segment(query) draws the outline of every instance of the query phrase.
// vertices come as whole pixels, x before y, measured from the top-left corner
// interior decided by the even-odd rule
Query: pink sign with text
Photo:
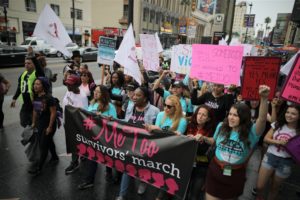
[[[215,45],[193,44],[192,47],[192,65],[190,75],[190,77],[210,82],[228,85],[233,84],[239,85],[240,81],[240,74],[243,55],[243,47],[239,46],[221,46]]]
[[[291,70],[289,75],[284,86],[284,88],[282,91],[281,97],[282,97],[287,100],[293,102],[300,104],[300,53],[296,58],[292,70]]]

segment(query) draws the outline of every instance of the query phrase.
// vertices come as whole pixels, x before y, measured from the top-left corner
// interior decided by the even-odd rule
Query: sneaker
[[[146,190],[147,184],[143,182],[141,182],[138,187],[138,189],[137,193],[140,195],[144,194]]]
[[[118,198],[117,196],[115,200],[125,200],[125,197],[121,196],[118,196]]]
[[[79,167],[79,164],[77,163],[71,163],[65,170],[65,174],[67,175],[72,173],[76,171]]]
[[[95,185],[91,182],[85,182],[83,183],[79,185],[78,184],[78,189],[81,190],[87,189],[92,187]]]

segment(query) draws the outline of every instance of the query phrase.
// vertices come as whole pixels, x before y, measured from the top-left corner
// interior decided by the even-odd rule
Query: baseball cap
[[[185,87],[184,83],[181,81],[176,81],[171,85],[174,87],[183,87],[181,88]]]
[[[80,86],[81,82],[80,76],[72,74],[68,76],[65,82],[65,84],[72,86]]]
[[[126,90],[133,91],[139,87],[138,83],[134,82],[130,82],[132,83],[128,83],[126,87]]]

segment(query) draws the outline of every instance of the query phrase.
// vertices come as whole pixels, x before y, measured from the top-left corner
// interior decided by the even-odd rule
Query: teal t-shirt
[[[168,117],[165,120],[163,124],[161,124],[162,121],[164,116],[164,112],[160,112],[157,116],[156,120],[155,125],[159,127],[163,130],[169,130],[171,128],[173,121],[173,120]],[[185,118],[181,118],[178,126],[176,131],[181,132],[179,133],[184,134],[186,130],[187,126],[187,122]]]
[[[256,134],[256,126],[254,123],[252,126],[249,134],[248,139],[250,143],[250,148],[246,146],[243,142],[239,140],[239,133],[232,131],[228,140],[224,145],[222,142],[225,138],[219,134],[219,131],[222,125],[222,121],[221,123],[219,123],[217,127],[213,137],[216,142],[216,149],[215,154],[218,159],[218,160],[233,164],[241,164],[245,162],[250,152],[250,149],[254,147],[255,145],[259,140],[260,136]]]
[[[189,99],[185,100],[187,99],[183,97],[180,97],[180,103],[182,107],[182,111],[185,113],[190,112],[188,113],[192,113],[193,111],[193,105],[191,104],[191,100]],[[164,96],[163,94],[164,101],[169,95],[170,97],[171,93],[169,91],[165,90],[164,89]]]
[[[111,94],[120,95],[121,95],[122,91],[122,89],[121,88],[117,88],[113,87],[111,92],[113,93]]]
[[[106,116],[110,116],[114,118],[117,118],[117,115],[115,106],[111,103],[109,103],[108,111],[107,109],[106,111],[101,113],[101,115]],[[99,104],[97,103],[90,105],[89,106],[87,110],[94,113],[99,112],[97,111]]]

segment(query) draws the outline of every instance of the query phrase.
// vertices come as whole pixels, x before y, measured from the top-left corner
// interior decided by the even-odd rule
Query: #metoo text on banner
[[[185,136],[179,136],[174,133],[167,131],[153,131],[150,133],[143,128],[120,120],[110,120],[100,115],[96,115],[81,109],[66,105],[65,114],[66,121],[65,125],[67,152],[76,153],[93,161],[116,169],[121,172],[126,173],[130,176],[134,177],[163,190],[182,199],[187,189],[192,170],[197,148],[197,142]]]
[[[228,85],[230,84],[234,84],[238,85],[240,80],[240,73],[243,55],[243,47],[237,46],[223,46],[213,45],[194,44],[192,47],[192,66],[190,74],[190,77],[210,82]]]

